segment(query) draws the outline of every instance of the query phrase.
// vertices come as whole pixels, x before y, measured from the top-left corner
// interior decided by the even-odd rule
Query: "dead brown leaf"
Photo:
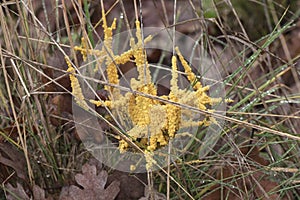
[[[6,184],[7,200],[15,200],[19,199],[26,200],[30,200],[30,198],[26,193],[22,185],[18,183],[17,182],[17,187],[13,187],[9,182],[8,184]]]
[[[144,196],[145,184],[146,182],[147,184],[147,174],[145,173],[136,174],[132,174],[125,172],[114,170],[110,175],[108,179],[108,183],[110,183],[116,180],[120,180],[120,191],[116,199],[116,200],[131,199],[138,199]]]
[[[109,186],[105,188],[107,180],[108,174],[105,170],[101,170],[101,172],[97,175],[97,170],[95,165],[85,164],[82,168],[82,174],[77,174],[75,177],[76,183],[77,181],[78,186],[72,185],[68,187],[63,188],[59,198],[61,200],[80,200],[84,199],[95,200],[111,200],[115,199],[118,194],[120,190],[118,181],[113,181]]]
[[[24,170],[24,166],[26,166],[26,163],[25,158],[22,152],[21,152],[14,146],[9,143],[5,142],[1,142],[3,143],[0,143],[0,164],[2,164],[4,168],[5,167],[11,167],[16,173],[18,177],[26,181],[28,180],[27,173],[26,175],[26,170]],[[1,176],[5,176],[8,177],[9,175],[10,174],[5,175],[5,174],[2,170],[1,175]],[[0,177],[3,179],[5,179],[5,177]]]
[[[36,185],[34,185],[33,188],[33,199],[36,200],[53,200],[53,198],[51,197],[46,198],[45,194],[45,190]]]
[[[30,198],[26,192],[25,191],[24,187],[19,183],[17,183],[17,187],[13,187],[9,182],[6,186],[7,200],[20,200],[18,199],[27,200],[32,200],[30,199],[37,200],[53,200],[53,198],[51,197],[46,198],[44,189],[40,188],[39,186],[35,185],[34,184],[32,192],[33,194],[33,198]]]

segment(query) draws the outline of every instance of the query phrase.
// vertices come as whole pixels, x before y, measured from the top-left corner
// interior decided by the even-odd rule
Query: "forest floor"
[[[70,200],[81,199],[237,199],[300,199],[300,23],[300,4],[296,1],[269,0],[263,1],[217,0],[212,1],[160,0],[135,1],[129,0],[53,0],[11,1],[7,0],[0,3],[0,187],[0,199]],[[145,39],[150,33],[153,39]]]

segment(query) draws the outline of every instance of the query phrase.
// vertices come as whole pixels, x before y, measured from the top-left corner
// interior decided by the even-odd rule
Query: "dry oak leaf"
[[[86,200],[84,199],[93,200],[114,200],[118,194],[120,190],[119,185],[121,184],[117,181],[113,181],[106,189],[105,186],[107,181],[108,173],[103,169],[97,176],[97,170],[95,165],[85,164],[82,168],[82,174],[75,175],[75,180],[82,188],[74,185],[67,187],[63,188],[59,198],[61,200]]]
[[[46,198],[45,192],[46,191],[37,185],[34,185],[33,188],[33,192],[32,190],[33,194],[33,199],[36,200],[52,200],[54,199],[50,196]]]
[[[23,186],[21,184],[17,183],[17,187],[13,187],[9,182],[7,185],[6,183],[7,196],[7,200],[20,200],[18,199],[27,200],[53,200],[53,198],[51,197],[46,198],[44,189],[36,185],[33,186],[33,191],[32,189],[33,197],[34,198],[30,198],[25,191]]]
[[[13,187],[10,183],[8,183],[4,186],[6,186],[6,191],[7,197],[6,195],[7,200],[18,200],[16,199],[30,200],[30,198],[26,193],[22,185],[18,183],[17,182],[17,187]]]
[[[29,180],[28,179],[27,175],[24,169],[24,165],[26,165],[24,154],[20,151],[14,146],[9,143],[3,142],[1,143],[0,144],[0,165],[7,166],[11,167],[17,174],[17,176],[25,181]],[[9,174],[5,174],[5,172],[4,171],[0,172],[2,173],[1,176],[8,177],[9,177]]]

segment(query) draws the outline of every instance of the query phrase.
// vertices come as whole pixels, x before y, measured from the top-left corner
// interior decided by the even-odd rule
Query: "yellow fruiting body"
[[[75,75],[75,70],[72,66],[70,59],[67,56],[65,59],[68,66],[67,72],[71,73],[69,75],[69,77],[71,82],[72,92],[73,95],[75,99],[75,102],[84,109],[87,110],[88,110],[89,107],[88,106],[84,99],[84,96],[81,89],[80,84],[78,80]]]
[[[100,50],[88,49],[87,42],[83,39],[80,47],[74,47],[81,53],[85,61],[89,55],[99,57],[98,61],[100,66],[104,64],[106,66],[107,80],[109,84],[118,86],[120,82],[118,71],[118,65],[130,62],[134,62],[137,68],[138,73],[138,77],[130,79],[130,87],[136,93],[127,92],[121,95],[119,87],[105,86],[105,88],[109,93],[109,99],[105,101],[99,100],[89,100],[89,102],[97,106],[104,106],[109,108],[113,114],[120,113],[128,118],[122,120],[129,121],[132,127],[126,127],[128,139],[134,143],[145,152],[145,156],[147,163],[146,169],[150,169],[155,162],[153,159],[153,152],[158,148],[168,145],[169,141],[176,136],[176,132],[182,127],[192,125],[200,126],[201,125],[208,126],[212,123],[217,123],[213,117],[206,117],[206,119],[197,121],[189,120],[183,120],[181,115],[190,116],[190,112],[172,103],[189,105],[202,110],[208,110],[209,106],[221,101],[221,99],[212,98],[208,96],[209,86],[203,87],[196,77],[187,61],[183,57],[178,47],[175,48],[177,56],[185,71],[186,77],[193,86],[193,90],[187,90],[179,89],[178,84],[177,59],[175,55],[172,58],[172,77],[170,81],[170,93],[166,96],[160,96],[171,103],[163,103],[159,101],[139,94],[144,94],[153,96],[157,96],[157,89],[153,83],[147,59],[147,55],[143,45],[151,40],[151,35],[144,40],[141,33],[140,22],[136,20],[136,33],[135,38],[130,38],[130,49],[120,55],[114,55],[112,48],[113,31],[116,27],[116,19],[109,28],[107,23],[104,11],[102,9],[104,36],[103,46]],[[87,110],[87,104],[84,99],[79,83],[75,75],[75,70],[68,59],[66,59],[69,68],[72,91],[77,103]],[[119,141],[119,150],[122,154],[130,149],[129,143],[120,138]],[[129,124],[125,123],[120,122],[120,124]]]
[[[145,149],[144,154],[146,161],[146,167],[147,171],[150,171],[153,166],[154,165],[158,164],[156,162],[156,160],[154,160],[154,155],[152,151],[148,151],[146,150]]]
[[[136,166],[134,165],[130,165],[130,171],[135,171],[136,170]]]
[[[191,84],[194,84],[193,88],[196,90],[198,90],[202,88],[202,86],[200,82],[199,81],[195,81],[197,80],[195,74],[193,73],[191,68],[180,52],[178,47],[176,47],[175,50],[185,70],[185,72],[187,75],[187,77]]]

